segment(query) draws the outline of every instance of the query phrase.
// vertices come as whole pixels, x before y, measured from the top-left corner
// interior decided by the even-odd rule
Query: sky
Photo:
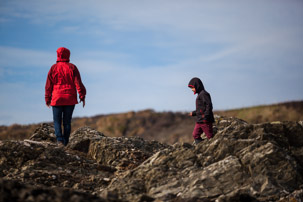
[[[303,0],[232,0],[228,1],[180,0],[63,0],[42,1],[38,0],[0,0],[0,125],[21,124],[28,124],[52,121],[52,110],[46,107],[44,97],[44,90],[47,74],[50,68],[56,61],[56,50],[60,47],[67,47],[71,52],[71,62],[77,66],[87,91],[86,104],[84,109],[80,104],[76,106],[73,117],[88,117],[96,115],[151,109],[158,111],[191,111],[195,109],[195,96],[187,86],[191,78],[199,76],[212,99],[214,110],[220,110],[283,102],[303,99]]]

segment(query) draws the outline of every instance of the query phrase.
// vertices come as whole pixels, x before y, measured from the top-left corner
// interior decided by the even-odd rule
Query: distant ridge
[[[268,105],[263,105],[243,108],[228,110],[218,111],[214,112],[219,115],[232,117],[236,117],[244,120],[250,123],[258,123],[278,121],[296,121],[303,120],[303,100],[301,101],[293,101],[274,104]]]
[[[189,117],[187,113],[175,112],[156,112],[152,110],[142,110],[144,111],[122,113],[116,114],[100,115],[89,117],[74,118],[72,122],[72,130],[74,131],[83,126],[88,126],[106,134],[107,136],[116,137],[141,137],[147,140],[156,140],[163,143],[172,144],[176,142],[191,142],[192,140],[191,134],[194,126],[195,121],[195,117]],[[298,121],[303,120],[303,101],[294,101],[277,104],[257,106],[231,110],[221,111],[215,111],[215,114],[222,116],[239,118],[249,123],[258,123],[280,121]],[[28,138],[33,134],[35,130],[40,124],[22,125],[15,124],[10,126],[0,126],[0,140],[9,139],[17,139],[22,140]]]

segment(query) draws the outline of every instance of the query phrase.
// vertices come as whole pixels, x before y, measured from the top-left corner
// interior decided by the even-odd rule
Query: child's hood
[[[188,85],[188,87],[193,88],[194,86],[195,90],[194,94],[199,93],[203,90],[204,90],[204,86],[202,82],[199,78],[195,77],[191,79]]]

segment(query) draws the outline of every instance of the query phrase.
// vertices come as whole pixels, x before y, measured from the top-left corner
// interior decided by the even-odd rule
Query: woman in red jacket
[[[69,141],[69,138],[71,130],[71,121],[74,108],[76,103],[78,105],[77,94],[77,90],[79,94],[80,102],[83,101],[83,108],[85,105],[85,101],[86,89],[81,80],[80,74],[76,66],[69,62],[70,52],[67,48],[61,47],[57,51],[57,63],[52,66],[48,74],[46,83],[45,88],[45,100],[48,107],[52,106],[53,112],[53,117],[56,137],[59,145],[67,145]],[[62,134],[62,119],[63,121],[64,132]]]

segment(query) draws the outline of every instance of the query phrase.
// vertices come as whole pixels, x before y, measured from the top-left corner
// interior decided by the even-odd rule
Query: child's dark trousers
[[[204,132],[208,139],[212,138],[213,136],[213,128],[212,123],[196,123],[193,133],[193,135],[192,133],[194,139],[199,139],[201,138],[201,134]]]

